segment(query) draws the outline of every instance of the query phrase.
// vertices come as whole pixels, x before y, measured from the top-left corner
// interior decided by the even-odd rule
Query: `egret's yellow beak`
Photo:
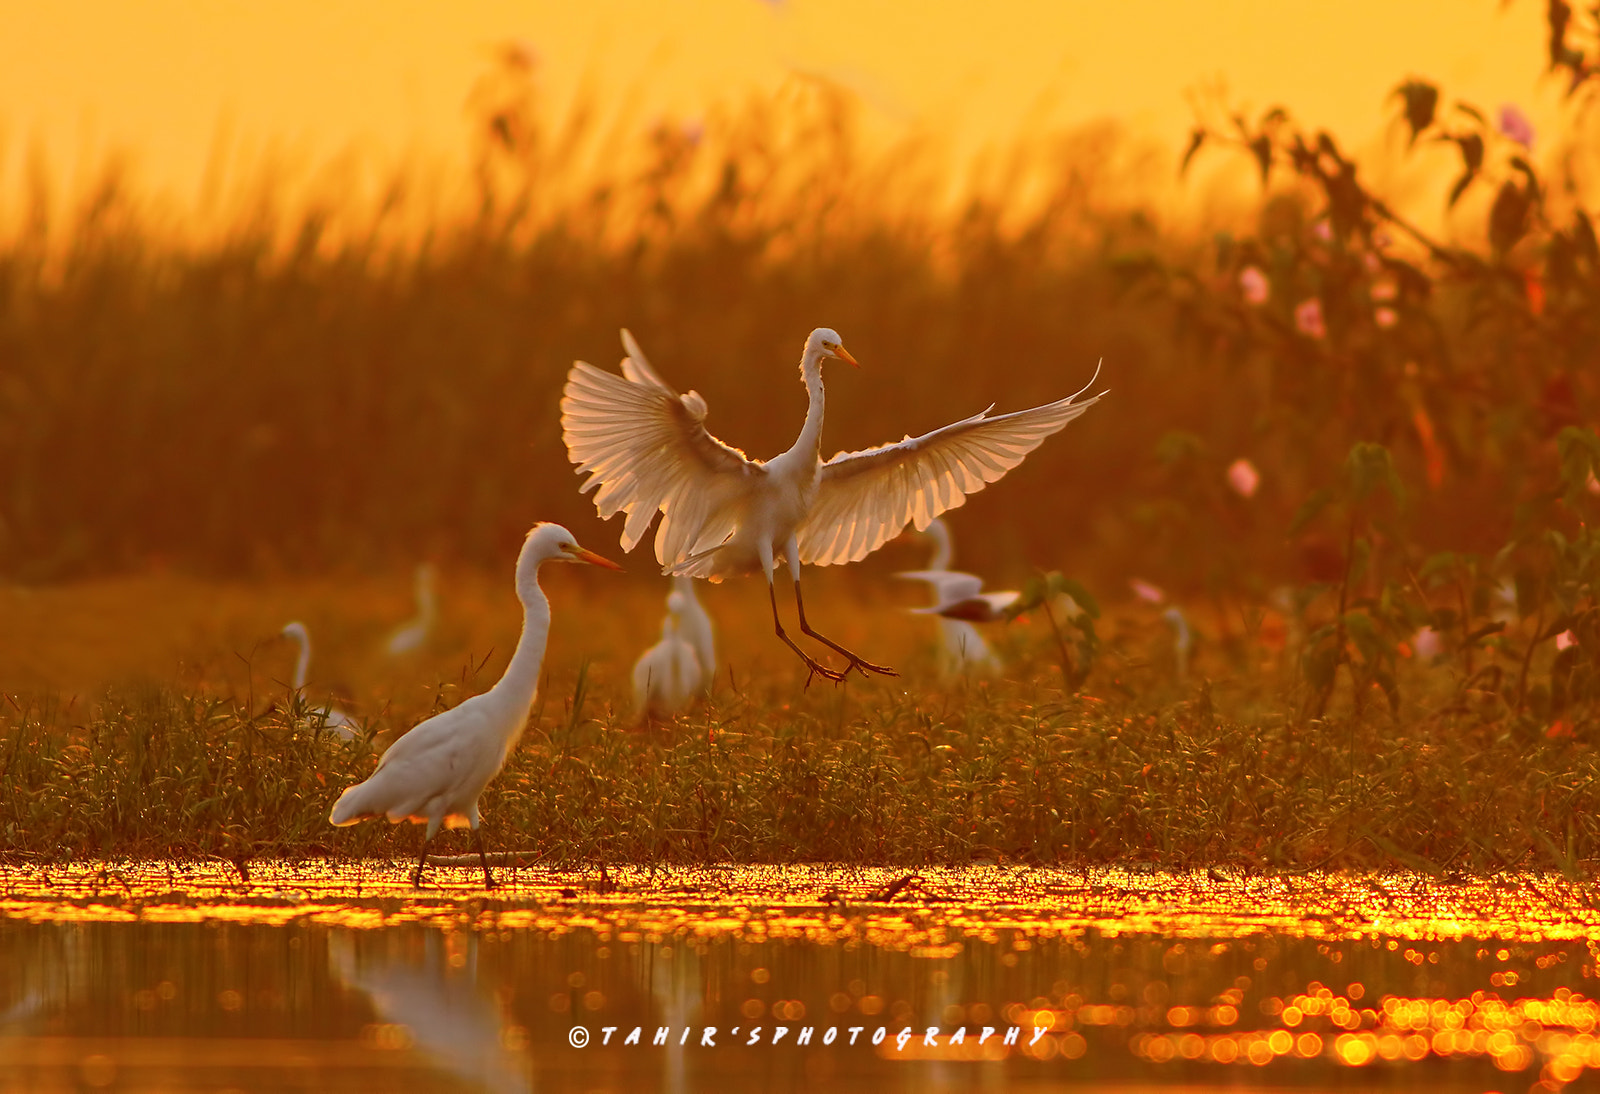
[[[859,368],[859,362],[842,345],[838,345],[835,350],[835,356],[847,362],[853,366]]]
[[[591,564],[615,571],[622,572],[623,568],[619,565],[606,558],[584,548],[575,546],[566,550],[572,561]]]

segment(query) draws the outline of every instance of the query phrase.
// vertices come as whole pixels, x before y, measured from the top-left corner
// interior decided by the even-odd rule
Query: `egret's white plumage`
[[[675,587],[667,597],[667,614],[663,621],[660,641],[644,652],[635,664],[632,674],[636,710],[642,718],[669,716],[683,709],[702,687],[702,668],[695,648],[679,630],[686,605],[685,595]]]
[[[1047,437],[1092,406],[1099,395],[1077,403],[1077,395],[1035,408],[990,417],[989,410],[916,438],[821,460],[820,443],[825,401],[821,370],[824,359],[854,361],[833,329],[817,328],[807,339],[800,366],[809,406],[798,438],[789,449],[767,461],[755,460],[712,436],[705,428],[706,402],[694,391],[681,395],[654,371],[627,330],[621,335],[627,353],[618,376],[580,361],[570,370],[561,405],[564,442],[602,517],[626,514],[620,543],[631,552],[660,512],[654,551],[665,572],[713,580],[761,568],[768,580],[777,634],[817,673],[838,680],[845,674],[822,666],[792,642],[778,620],[773,582],[776,560],[783,559],[794,581],[801,630],[849,659],[849,668],[889,673],[816,633],[806,624],[797,575],[801,564],[830,565],[858,561],[913,523],[920,528],[1013,469]]]
[[[393,631],[385,642],[385,650],[391,656],[401,656],[421,648],[427,640],[437,618],[437,607],[435,591],[436,572],[433,566],[427,562],[417,566],[415,578],[416,616]]]
[[[710,691],[717,671],[714,630],[709,614],[698,599],[694,579],[679,574],[673,578],[673,589],[682,596],[682,606],[678,613],[678,627],[680,635],[693,646],[701,669],[700,691]]]
[[[528,533],[516,565],[516,591],[524,610],[523,628],[515,651],[501,679],[488,690],[418,724],[389,747],[370,778],[344,791],[329,814],[331,823],[341,826],[384,815],[394,824],[405,820],[428,825],[413,881],[420,886],[426,848],[440,827],[471,827],[483,866],[486,886],[494,887],[480,839],[478,800],[484,788],[500,770],[524,728],[534,698],[550,625],[550,605],[538,582],[539,567],[550,561],[584,562],[619,570],[617,565],[579,546],[571,533],[557,524],[538,524]]]
[[[982,594],[982,581],[972,575],[948,569],[953,558],[953,543],[947,524],[941,519],[934,519],[923,532],[935,545],[927,570],[903,572],[895,575],[906,579],[926,581],[933,589],[934,604],[912,611],[938,615],[941,641],[940,670],[948,676],[976,673],[994,676],[1003,667],[1000,659],[961,610],[974,608],[971,599],[975,596],[982,598],[981,607],[992,618],[1016,601],[1019,593]]]
[[[297,693],[302,693],[308,679],[311,656],[311,644],[307,627],[301,621],[287,623],[280,633],[298,643],[299,651],[291,687]],[[313,714],[319,717],[318,727],[334,733],[343,739],[353,739],[359,731],[359,726],[352,716],[330,704],[321,707],[310,708]]]

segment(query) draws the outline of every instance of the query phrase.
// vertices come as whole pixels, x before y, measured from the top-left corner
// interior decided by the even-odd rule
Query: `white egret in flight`
[[[419,887],[428,846],[440,827],[471,827],[488,889],[495,887],[479,833],[478,797],[501,768],[522,733],[534,699],[550,626],[550,605],[538,582],[539,567],[547,561],[584,562],[620,571],[616,564],[579,546],[572,534],[561,526],[542,522],[529,531],[516,563],[516,591],[525,612],[518,645],[501,679],[492,688],[418,724],[389,747],[370,778],[345,790],[331,810],[330,822],[340,827],[383,814],[394,824],[405,820],[428,825],[412,882]]]
[[[686,596],[675,587],[667,596],[667,614],[663,621],[660,641],[648,649],[636,662],[632,674],[636,710],[641,718],[669,716],[683,709],[701,688],[703,671],[695,646],[680,632],[682,618],[686,605]]]
[[[435,594],[435,569],[429,562],[417,566],[415,577],[415,594],[418,612],[416,616],[393,631],[386,640],[385,649],[390,656],[401,656],[422,648],[437,620],[437,606]]]
[[[705,429],[706,403],[694,390],[681,395],[656,373],[625,329],[621,377],[580,361],[570,370],[561,405],[564,440],[586,490],[598,488],[594,501],[602,518],[627,514],[620,543],[631,552],[660,512],[654,552],[666,573],[712,580],[761,568],[767,579],[776,635],[807,664],[811,674],[839,681],[852,669],[894,675],[893,670],[872,663],[809,627],[799,586],[800,564],[831,565],[859,561],[914,521],[918,529],[1013,469],[1047,437],[1092,406],[1099,396],[1075,403],[1076,395],[1034,408],[990,417],[988,410],[924,435],[822,461],[820,451],[825,399],[821,370],[824,359],[856,363],[834,330],[819,327],[808,336],[799,368],[810,399],[800,435],[789,449],[763,463],[718,440]],[[777,606],[773,571],[781,557],[793,579],[799,629],[849,660],[843,672],[825,666],[801,649],[783,629]]]
[[[294,621],[285,625],[280,633],[298,643],[299,651],[291,687],[300,694],[306,686],[311,656],[311,644],[307,627],[302,622]],[[314,708],[315,712],[321,714],[321,728],[333,732],[343,739],[354,739],[360,728],[351,715],[330,704],[320,708]]]
[[[926,570],[901,572],[895,576],[926,582],[933,587],[934,605],[912,611],[938,615],[941,639],[940,665],[944,675],[951,676],[970,671],[994,676],[1002,667],[1001,661],[971,622],[964,617],[952,618],[946,612],[972,606],[964,604],[973,594],[980,594],[982,581],[972,575],[948,569],[953,557],[953,544],[948,527],[942,519],[934,519],[923,532],[933,541],[934,551]],[[1021,595],[1014,592],[1007,594],[986,594],[990,597],[1011,598],[997,610],[1002,611]],[[994,610],[992,601],[984,601],[985,607]]]

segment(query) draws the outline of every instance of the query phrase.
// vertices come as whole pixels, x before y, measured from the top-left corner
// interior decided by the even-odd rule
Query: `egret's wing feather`
[[[824,464],[815,501],[798,532],[801,561],[817,566],[858,561],[898,534],[909,522],[924,530],[939,514],[963,504],[967,496],[1002,478],[1040,444],[1095,403],[1100,395],[1078,402],[1076,395],[1038,407],[991,417],[988,410],[922,436],[858,452],[838,454]]]
[[[766,473],[763,464],[715,438],[704,427],[705,401],[695,392],[678,395],[639,358],[629,358],[625,378],[577,361],[570,371],[561,403],[563,437],[578,474],[589,474],[580,490],[597,489],[594,501],[602,518],[627,514],[620,544],[630,552],[645,534],[658,511],[664,515],[656,536],[656,557],[665,566],[726,540],[735,522],[731,512],[740,493],[739,485],[753,475]]]
[[[980,594],[981,597],[989,603],[997,615],[1004,613],[1020,600],[1022,595],[1020,591],[1000,591]]]
[[[941,603],[964,599],[981,594],[982,579],[978,576],[963,572],[944,570],[925,570],[901,572],[894,575],[904,579],[925,581],[933,586],[936,595]]]
[[[620,365],[623,375],[631,382],[648,387],[655,387],[677,398],[679,393],[674,389],[654,370],[633,336],[627,328],[623,328],[620,332],[626,355]]]

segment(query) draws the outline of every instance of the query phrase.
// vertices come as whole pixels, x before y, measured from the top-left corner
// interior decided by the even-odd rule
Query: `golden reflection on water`
[[[814,1029],[819,1042],[770,1046],[810,1078],[870,1083],[873,1068],[993,1066],[1079,1080],[1224,1082],[1239,1069],[1276,1068],[1297,1084],[1352,1068],[1415,1069],[1431,1078],[1559,1090],[1600,1066],[1600,1007],[1582,991],[1595,976],[1600,918],[1590,887],[1539,874],[1447,883],[1402,873],[1230,878],[1212,873],[984,868],[907,871],[824,867],[619,868],[602,873],[516,868],[492,894],[476,887],[476,868],[438,868],[439,888],[411,889],[405,865],[253,864],[245,880],[232,865],[145,863],[0,869],[0,960],[14,975],[0,984],[0,1064],[31,1060],[35,1078],[63,1059],[79,1072],[160,1056],[159,1045],[202,1041],[219,1060],[247,1029],[275,1047],[253,1066],[294,1058],[346,1069],[363,1060],[445,1070],[475,1089],[561,1088],[585,1067],[607,1067],[615,1090],[646,1079],[689,1090],[720,1070],[776,1066],[727,1043],[730,1030]],[[564,1037],[575,1026],[616,1028],[616,1043],[576,1057]],[[129,973],[151,938],[184,960]],[[690,1054],[687,1038],[710,1025],[722,1030],[719,1054]],[[865,1029],[860,1046],[820,1045],[824,1030]],[[646,1048],[657,1029],[674,1031],[664,1047]]]

